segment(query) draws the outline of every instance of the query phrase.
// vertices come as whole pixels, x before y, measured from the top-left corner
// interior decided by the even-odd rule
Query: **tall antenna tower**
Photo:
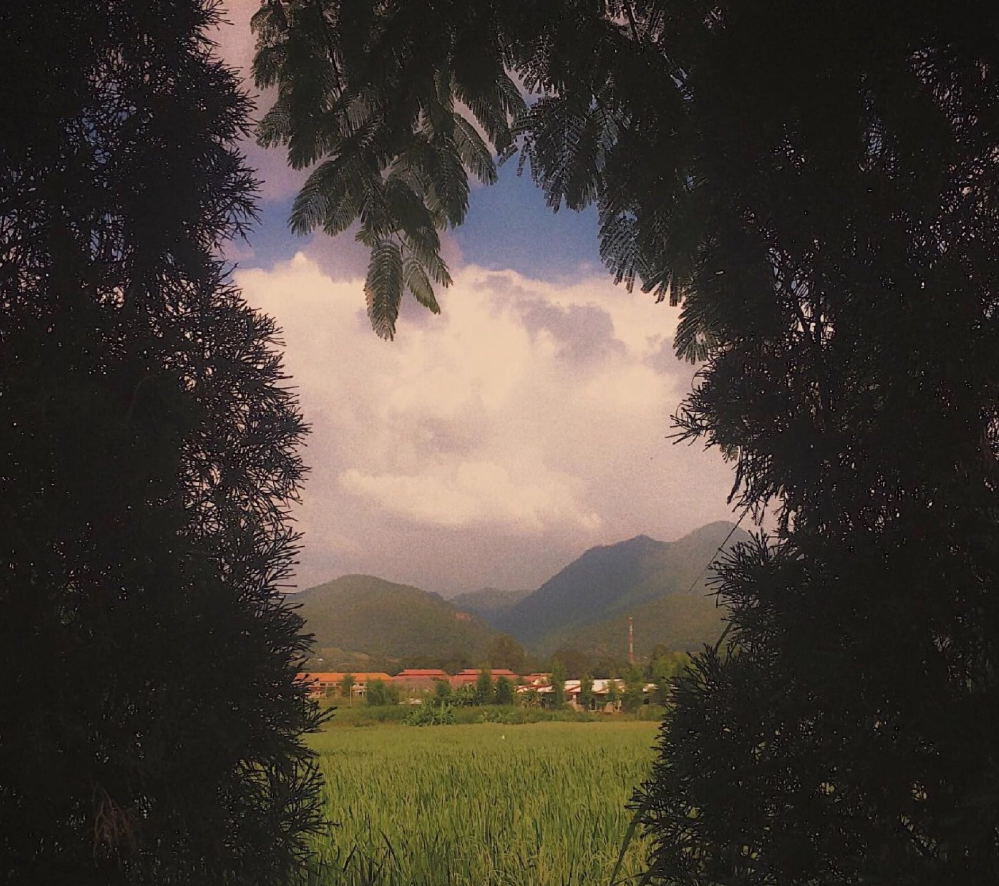
[[[634,663],[633,632],[633,619],[630,615],[628,618],[628,655],[629,665]]]

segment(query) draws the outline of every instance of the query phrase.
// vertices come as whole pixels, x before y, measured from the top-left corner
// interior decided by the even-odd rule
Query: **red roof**
[[[514,677],[518,676],[513,671],[506,669],[493,669],[488,672],[494,677],[499,676]],[[467,675],[476,676],[480,673],[482,669],[466,668],[460,672],[459,676],[463,676]]]
[[[345,675],[349,673],[353,676],[355,683],[363,683],[378,680],[388,681],[391,677],[386,673],[364,672],[303,672],[297,675],[297,680],[311,682],[338,682],[342,681]]]
[[[396,676],[399,677],[447,677],[446,672],[440,669],[405,669]]]

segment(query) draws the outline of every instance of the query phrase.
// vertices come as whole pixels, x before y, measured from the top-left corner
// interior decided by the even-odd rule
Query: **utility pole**
[[[633,632],[633,619],[630,615],[628,618],[628,655],[629,665],[634,663]]]

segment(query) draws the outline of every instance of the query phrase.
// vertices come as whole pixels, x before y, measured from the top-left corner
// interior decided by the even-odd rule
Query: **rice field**
[[[646,722],[552,723],[512,726],[485,724],[417,728],[394,725],[363,729],[332,729],[311,738],[325,777],[329,834],[317,841],[311,884],[348,886],[608,886],[631,817],[625,806],[634,788],[647,774],[657,724]],[[643,846],[633,841],[618,878],[624,879],[641,872]]]

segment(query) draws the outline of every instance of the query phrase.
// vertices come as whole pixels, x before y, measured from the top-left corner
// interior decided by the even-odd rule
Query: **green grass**
[[[328,835],[317,841],[312,884],[414,886],[608,886],[631,817],[625,805],[638,783],[647,775],[655,732],[654,722],[611,722],[597,723],[478,724],[420,728],[391,725],[370,729],[331,729],[310,738],[326,780],[327,814],[331,822]],[[640,873],[644,848],[637,841],[631,846],[619,878]]]

